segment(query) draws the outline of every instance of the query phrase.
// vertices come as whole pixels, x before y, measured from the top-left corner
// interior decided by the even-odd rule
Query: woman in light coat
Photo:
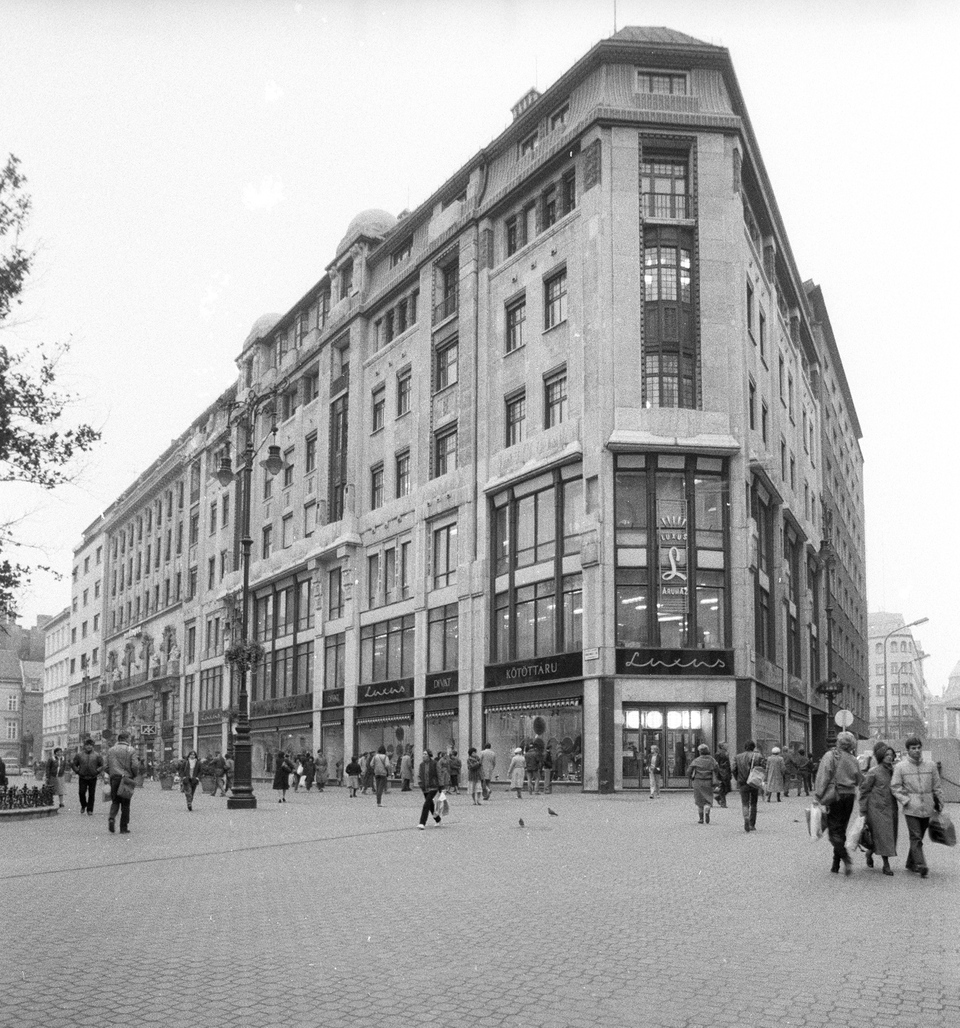
[[[781,802],[781,795],[785,790],[785,763],[779,747],[773,747],[770,756],[767,761],[765,788],[767,802],[770,802],[771,796],[776,793],[777,802]]]
[[[860,788],[859,812],[865,819],[871,834],[872,848],[867,850],[866,862],[868,867],[874,867],[873,854],[881,856],[883,864],[883,874],[892,876],[893,872],[889,865],[889,856],[895,856],[898,831],[899,808],[890,788],[892,775],[894,750],[885,743],[879,741],[874,747],[874,755],[877,761],[866,774]]]
[[[522,749],[518,747],[514,751],[508,770],[510,782],[510,788],[516,792],[518,799],[522,798],[522,792],[526,769],[526,763]]]
[[[716,760],[709,754],[709,746],[702,744],[698,748],[698,756],[688,765],[688,776],[692,782],[694,800],[699,812],[699,824],[710,824],[710,811],[713,804],[715,783],[719,783],[719,766]]]

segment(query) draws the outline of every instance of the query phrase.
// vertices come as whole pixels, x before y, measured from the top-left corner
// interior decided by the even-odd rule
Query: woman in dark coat
[[[424,801],[418,826],[419,830],[424,830],[428,816],[432,815],[435,821],[439,825],[442,817],[435,811],[434,800],[440,790],[440,784],[437,769],[437,765],[430,750],[424,750],[418,773],[418,782],[424,796]]]
[[[699,812],[699,824],[710,824],[710,810],[713,804],[714,792],[714,783],[719,780],[719,767],[716,760],[709,755],[709,747],[702,743],[698,748],[698,756],[689,763],[688,770],[688,775],[692,783],[694,800]]]
[[[181,790],[185,796],[188,811],[192,811],[192,803],[196,789],[199,785],[200,761],[196,750],[191,750],[181,764],[179,770],[181,777]]]
[[[720,786],[717,795],[718,806],[727,807],[726,796],[731,790],[732,771],[730,758],[725,743],[720,743],[715,757],[719,770]]]
[[[289,784],[289,777],[294,768],[292,763],[287,754],[283,753],[278,753],[277,762],[272,788],[276,791],[281,791],[281,796],[277,802],[285,803],[286,799],[285,795]]]
[[[883,874],[892,876],[893,872],[889,865],[889,857],[896,855],[899,813],[897,802],[890,789],[893,766],[894,750],[881,741],[874,748],[874,754],[878,762],[868,771],[860,788],[859,813],[865,818],[872,837],[872,848],[867,850],[866,862],[869,868],[874,866],[873,854],[881,856],[883,863]]]

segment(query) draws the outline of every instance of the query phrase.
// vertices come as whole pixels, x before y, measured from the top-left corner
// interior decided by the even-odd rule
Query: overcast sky
[[[351,218],[365,208],[413,209],[510,122],[510,107],[532,84],[544,90],[614,26],[614,0],[467,0],[366,2],[124,2],[0,2],[0,157],[19,155],[34,203],[30,237],[40,250],[17,326],[4,332],[8,346],[72,341],[59,380],[79,398],[71,413],[103,429],[103,441],[74,484],[41,496],[3,487],[0,516],[28,513],[19,534],[39,547],[26,556],[51,563],[65,574],[62,583],[40,574],[22,602],[24,624],[68,605],[72,551],[83,530],[233,379],[240,345],[259,314],[286,311],[322,274]],[[956,478],[958,370],[956,323],[945,314],[958,289],[956,245],[960,227],[954,193],[960,3],[878,0],[645,2],[618,0],[615,25],[664,25],[729,48],[802,276],[822,285],[861,423],[865,458],[868,606],[931,619],[917,634],[930,657],[924,666],[934,694],[960,659],[960,550],[949,542],[960,508]]]

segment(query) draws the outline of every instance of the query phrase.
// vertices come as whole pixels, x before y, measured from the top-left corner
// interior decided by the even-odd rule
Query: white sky
[[[259,314],[286,311],[322,274],[351,218],[363,208],[413,209],[508,124],[510,106],[533,84],[544,90],[614,26],[614,0],[474,0],[355,2],[5,0],[0,5],[0,153],[20,156],[34,205],[30,234],[41,249],[16,327],[5,332],[7,344],[73,340],[60,382],[79,397],[71,415],[101,427],[104,440],[74,484],[44,495],[3,487],[0,517],[28,512],[19,535],[39,547],[26,555],[62,570],[63,582],[39,574],[22,604],[24,624],[69,604],[72,551],[83,530],[233,380],[239,347]],[[960,227],[953,191],[960,3],[817,0],[617,2],[616,25],[664,25],[729,48],[801,273],[823,287],[862,427],[865,459],[869,607],[931,619],[919,631],[929,685],[940,693],[960,655],[958,603],[960,552],[944,541],[959,510],[956,471],[958,364],[955,324],[942,315],[958,287],[956,244]]]

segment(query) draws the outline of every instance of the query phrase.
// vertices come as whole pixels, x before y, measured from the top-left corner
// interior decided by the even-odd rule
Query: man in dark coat
[[[744,750],[735,757],[732,767],[733,775],[736,780],[740,792],[745,832],[756,831],[757,805],[760,791],[759,787],[748,784],[749,772],[755,768],[762,770],[766,767],[766,760],[756,749],[756,742],[750,738],[745,744]]]

